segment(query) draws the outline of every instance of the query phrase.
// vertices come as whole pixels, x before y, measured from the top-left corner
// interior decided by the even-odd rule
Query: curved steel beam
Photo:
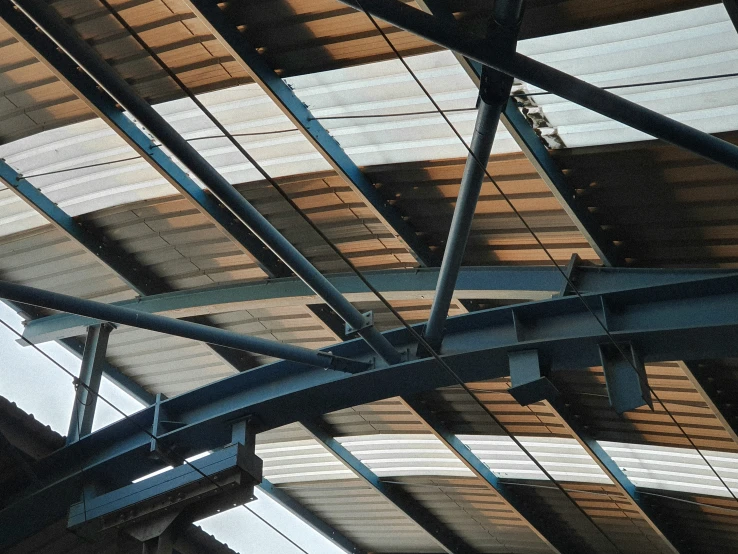
[[[267,365],[211,384],[162,402],[160,408],[165,410],[169,419],[178,422],[177,429],[157,435],[157,442],[186,454],[217,448],[230,442],[232,420],[250,416],[262,431],[349,407],[396,396],[404,396],[455,384],[455,379],[433,359],[413,359],[398,365],[382,366],[357,374],[311,369],[299,364],[284,362]],[[731,357],[738,357],[738,277],[722,277],[677,284],[584,296],[583,300],[607,328],[612,340],[632,343],[644,362]],[[443,358],[466,383],[509,375],[508,353],[537,348],[541,359],[552,371],[580,369],[600,365],[599,347],[611,339],[578,297],[562,298],[466,314],[448,320]],[[0,528],[41,525],[51,517],[61,517],[71,501],[76,501],[80,467],[90,478],[113,475],[125,481],[158,468],[162,465],[148,458],[155,407],[148,407],[125,419],[96,432],[40,461],[34,469],[44,477],[44,487],[0,512]],[[333,354],[359,360],[375,357],[368,345],[358,339],[330,347]],[[415,344],[406,329],[383,334],[394,346],[409,349]],[[42,504],[43,514],[37,511]]]
[[[255,283],[242,283],[167,293],[118,302],[113,305],[176,318],[191,317],[240,310],[247,310],[278,306],[302,306],[321,302],[319,297],[297,278],[287,278]],[[490,266],[486,267],[461,267],[453,297],[458,300],[542,300],[550,298],[559,292],[564,282],[560,272],[552,266],[507,267]],[[579,291],[585,294],[654,286],[736,274],[734,270],[652,269],[577,267],[573,278]],[[440,269],[434,269],[371,271],[363,274],[388,300],[433,300]],[[29,321],[22,335],[33,344],[83,335],[87,327],[102,321],[69,314],[58,314]],[[376,299],[356,276],[351,274],[336,274],[325,276],[350,302],[372,301]]]

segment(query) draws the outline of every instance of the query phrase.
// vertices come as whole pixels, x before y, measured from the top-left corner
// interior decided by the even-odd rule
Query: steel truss
[[[396,365],[384,365],[362,340],[353,340],[330,347],[333,355],[376,364],[374,369],[352,374],[339,371],[327,371],[285,361],[260,367],[181,395],[145,409],[124,420],[85,437],[39,462],[34,471],[43,478],[44,486],[0,512],[0,527],[28,535],[64,514],[69,505],[79,497],[78,477],[80,466],[88,476],[112,474],[126,481],[162,465],[146,456],[151,440],[146,430],[153,429],[156,410],[164,410],[170,420],[178,422],[177,428],[157,435],[157,440],[186,454],[217,448],[229,442],[232,420],[247,416],[257,423],[259,432],[345,408],[396,396],[407,396],[455,384],[456,380],[433,359],[412,357],[414,342],[407,330],[394,330],[383,335],[395,347],[408,353],[410,360]],[[738,281],[733,275],[615,292],[583,295],[584,302],[597,316],[616,342],[632,345],[644,362],[699,359],[738,356]],[[600,345],[609,344],[609,336],[578,297],[565,297],[462,315],[447,320],[443,358],[466,383],[510,375],[508,357],[513,352],[536,350],[547,371],[583,369],[600,364]]]

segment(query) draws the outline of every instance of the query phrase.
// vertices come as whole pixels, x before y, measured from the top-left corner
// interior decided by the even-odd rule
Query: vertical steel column
[[[478,113],[471,145],[471,152],[467,159],[453,216],[430,316],[425,331],[425,339],[435,350],[441,347],[444,326],[465,250],[492,146],[501,115],[508,101],[513,81],[512,77],[486,67],[484,67],[481,80]],[[493,24],[490,35],[490,44],[503,55],[514,54],[518,29],[522,15],[523,0],[497,0],[494,7]]]
[[[364,317],[277,229],[210,165],[200,153],[191,145],[147,102],[136,93],[131,86],[102,59],[97,52],[73,32],[54,9],[41,0],[14,0],[14,4],[61,48],[70,57],[150,132],[195,175],[199,178],[216,197],[298,276],[317,294],[388,363],[398,363],[401,357],[388,340],[371,325],[367,326]]]
[[[69,428],[66,441],[68,445],[91,433],[96,408],[97,398],[101,381],[109,335],[114,327],[106,322],[101,324],[89,327],[82,362]]]

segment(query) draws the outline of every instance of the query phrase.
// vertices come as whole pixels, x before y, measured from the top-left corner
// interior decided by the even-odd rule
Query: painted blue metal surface
[[[65,442],[69,444],[90,433],[92,429],[106,354],[108,339],[113,327],[106,323],[92,326],[88,329],[79,377],[79,384],[76,388],[75,401],[73,405],[69,428]]]
[[[297,302],[318,302],[317,298],[307,285],[294,277],[264,282],[230,284],[198,290],[179,291],[119,302],[114,305],[149,313],[176,313],[189,315],[234,308],[240,303],[246,310],[260,303],[293,298]],[[462,267],[457,280],[455,294],[458,299],[543,299],[553,296],[562,289],[565,282],[556,268],[549,266],[512,267],[489,266],[485,267]],[[731,270],[644,269],[578,267],[573,279],[579,291],[588,294],[684,282],[719,276],[738,275]],[[381,293],[393,298],[432,298],[440,270],[435,269],[372,271],[363,274]],[[60,314],[31,320],[24,330],[24,337],[33,343],[37,343],[82,335],[87,327],[100,321],[69,314]],[[371,297],[363,283],[353,274],[336,274],[326,276],[339,291],[351,299],[366,299]]]
[[[55,44],[36,29],[36,25],[19,11],[15,10],[11,2],[1,2],[0,7],[0,18],[11,33],[25,45],[83,100],[145,160],[171,184],[198,207],[202,213],[246,251],[269,277],[279,277],[289,275],[289,271],[281,261],[230,212],[210,194],[200,188],[195,181],[191,178],[130,119],[123,113],[114,100],[99,88],[97,84],[78,68],[77,64],[57,48]],[[59,20],[58,25],[61,29],[65,25]],[[29,198],[33,192],[28,190]]]
[[[418,525],[449,554],[474,554],[478,552],[455,534],[443,523],[409,494],[398,486],[383,481],[322,427],[322,422],[318,420],[303,420],[301,423],[314,438],[331,452],[348,468],[358,477],[374,489]]]
[[[250,415],[262,431],[348,407],[397,396],[406,396],[456,384],[455,379],[432,359],[416,359],[390,366],[379,364],[373,369],[357,374],[310,369],[302,365],[286,362],[272,364],[219,381],[162,402],[170,418],[185,424],[158,439],[195,454],[230,442],[232,420]],[[720,277],[683,283],[583,296],[595,312],[605,303],[611,308],[607,320],[610,332],[617,342],[632,342],[645,362],[732,357],[738,356],[738,278]],[[566,297],[511,307],[475,312],[448,319],[443,358],[466,383],[509,375],[508,353],[536,348],[553,371],[585,369],[599,364],[599,345],[609,342],[606,334],[577,297]],[[38,462],[34,470],[45,478],[44,487],[25,500],[0,512],[0,526],[18,510],[32,509],[25,525],[30,533],[49,522],[35,512],[33,496],[40,502],[55,500],[54,490],[65,490],[83,466],[87,475],[118,475],[122,480],[155,468],[147,457],[150,438],[142,429],[151,429],[155,409],[148,407],[124,420],[96,432]],[[375,355],[363,341],[355,340],[330,347],[334,355],[369,361]],[[415,344],[406,329],[384,333],[395,347],[410,348]],[[515,329],[514,318],[527,324],[522,335]],[[592,440],[586,447],[593,451],[599,446]],[[616,475],[615,463],[607,470]]]
[[[226,48],[310,142],[334,169],[364,201],[385,226],[403,243],[422,266],[433,267],[440,263],[439,257],[403,218],[401,214],[381,194],[329,133],[312,115],[309,110],[293,91],[274,71],[257,51],[226,17],[217,3],[207,0],[185,0],[186,4],[193,10]]]
[[[459,271],[463,260],[486,170],[501,114],[509,99],[513,78],[490,68],[482,70],[477,116],[448,235],[435,295],[429,318],[424,331],[425,340],[434,351],[441,350],[444,324],[447,316]],[[497,0],[494,4],[492,21],[486,46],[503,56],[509,56],[515,52],[518,31],[522,15],[522,0]]]
[[[362,549],[344,535],[321,519],[315,514],[309,510],[286,492],[265,479],[257,486],[275,501],[294,515],[301,519],[313,529],[351,554],[366,554],[366,551]]]
[[[518,53],[510,58],[498,56],[475,36],[448,25],[442,20],[396,0],[339,0],[360,11],[366,10],[373,15],[391,24],[480,63],[517,78],[619,122],[738,171],[738,147],[725,141],[676,121]]]
[[[362,371],[371,365],[367,362],[359,362],[334,356],[327,352],[318,352],[302,347],[231,332],[218,328],[176,319],[145,313],[130,309],[8,282],[0,280],[0,297],[17,302],[100,319],[104,321],[140,328],[199,341],[214,345],[270,356],[312,366],[345,371]]]
[[[614,410],[619,414],[647,405],[653,410],[653,406],[645,369],[632,344],[621,344],[616,346],[611,344],[602,344],[599,349],[610,403]],[[623,355],[627,356],[627,360]]]

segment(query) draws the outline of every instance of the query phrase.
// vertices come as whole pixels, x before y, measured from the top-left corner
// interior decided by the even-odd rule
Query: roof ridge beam
[[[312,114],[291,88],[276,73],[236,27],[230,23],[216,3],[208,0],[185,0],[185,4],[194,12],[210,31],[254,80],[338,174],[365,203],[382,224],[405,246],[421,266],[431,267],[439,265],[440,259],[402,216],[397,209],[385,199],[369,179],[350,158],[337,141]]]

